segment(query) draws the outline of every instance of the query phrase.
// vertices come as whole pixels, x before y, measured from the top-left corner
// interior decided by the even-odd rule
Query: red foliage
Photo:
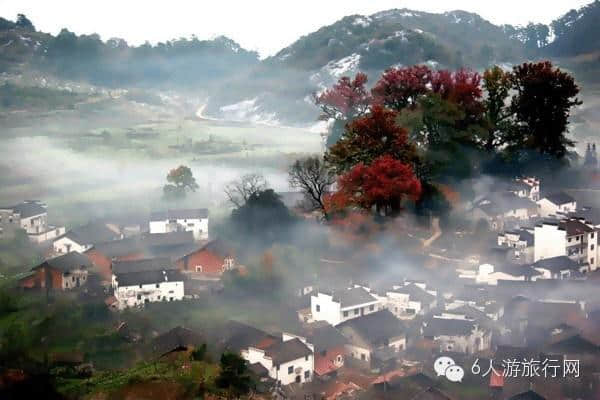
[[[408,197],[416,199],[421,195],[421,182],[416,178],[410,165],[405,164],[389,155],[385,155],[376,159],[368,166],[362,163],[357,165],[339,179],[339,194],[351,204],[370,211],[374,206],[378,211],[382,211],[388,214],[400,211],[403,198]]]
[[[334,86],[320,94],[315,96],[315,101],[321,108],[325,117],[338,119],[342,118],[348,120],[363,115],[368,109],[371,102],[371,98],[365,87],[367,80],[367,75],[363,73],[357,73],[354,79],[347,77],[341,77]]]
[[[432,71],[426,66],[416,66],[401,68],[392,68],[385,71],[380,79],[372,90],[373,96],[376,102],[384,105],[398,111],[406,107],[415,107],[418,97],[430,91],[429,85],[431,81]]]
[[[374,105],[369,114],[357,119],[348,124],[346,128],[347,132],[345,136],[334,145],[325,156],[327,162],[336,167],[339,172],[346,171],[360,163],[369,164],[376,158],[386,154],[392,155],[396,159],[406,162],[411,162],[415,157],[415,149],[413,144],[408,141],[408,132],[396,123],[397,113],[380,105]]]
[[[431,88],[434,93],[439,94],[441,98],[459,105],[469,114],[479,114],[483,112],[481,81],[481,77],[478,73],[465,69],[461,69],[453,73],[447,70],[442,70],[434,72],[431,76]]]

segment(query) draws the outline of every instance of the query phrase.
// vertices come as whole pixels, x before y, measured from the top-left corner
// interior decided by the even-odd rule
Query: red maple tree
[[[375,208],[377,212],[387,215],[395,215],[401,210],[402,200],[406,198],[418,199],[421,192],[421,184],[414,174],[411,166],[401,162],[390,155],[384,155],[376,159],[369,165],[360,163],[353,167],[350,171],[339,178],[337,196],[346,201],[348,206],[354,206],[368,210]]]
[[[340,78],[336,84],[331,88],[326,90],[320,94],[315,94],[315,103],[322,109],[322,118],[330,118],[348,120],[364,115],[368,110],[371,103],[371,97],[365,86],[367,82],[367,75],[363,73],[357,73],[354,79],[347,77]]]
[[[403,162],[410,162],[414,159],[416,152],[414,145],[408,139],[408,131],[396,123],[397,113],[378,104],[373,106],[370,113],[347,124],[345,135],[333,146],[329,150],[325,156],[326,161],[335,167],[340,174],[360,163],[369,164],[378,157],[388,154]]]
[[[407,107],[414,108],[420,96],[430,92],[430,86],[432,71],[427,66],[421,65],[416,65],[411,67],[397,68],[391,68],[385,71],[372,90],[372,94],[375,102],[380,103],[394,110],[399,111]]]

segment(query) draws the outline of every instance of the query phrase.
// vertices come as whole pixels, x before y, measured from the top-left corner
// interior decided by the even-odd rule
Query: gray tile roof
[[[117,282],[119,286],[129,286],[158,283],[178,281],[183,281],[184,279],[183,275],[177,270],[149,270],[151,271],[146,271],[123,273],[115,274]]]
[[[278,365],[304,357],[313,354],[312,350],[298,338],[285,341],[279,340],[272,344],[272,345],[265,349],[265,354],[273,359],[273,364]]]
[[[89,224],[74,228],[68,231],[64,236],[81,245],[90,245],[97,244],[119,239],[120,235],[110,229],[103,223],[89,223]]]
[[[341,346],[347,343],[347,339],[343,336],[339,330],[332,326],[327,324],[314,329],[308,336],[308,341],[314,345],[316,353],[317,352],[330,349]]]
[[[359,287],[346,290],[342,290],[334,293],[333,300],[339,302],[342,308],[345,308],[376,301],[376,298],[373,296],[362,287]]]
[[[112,263],[112,270],[114,275],[147,271],[154,271],[171,270],[176,269],[169,258],[151,258],[147,259],[122,261],[116,261]]]
[[[553,257],[539,260],[533,264],[533,268],[543,268],[555,273],[566,270],[578,270],[581,266],[575,261],[566,256],[556,256],[558,257]]]
[[[439,318],[435,318],[430,319],[424,329],[424,337],[451,336],[469,336],[473,330],[475,325],[474,321],[463,320],[459,319]]]
[[[178,231],[180,232],[158,233],[149,233],[142,235],[142,241],[144,245],[149,246],[169,246],[180,245],[194,242],[193,232],[189,231]]]
[[[389,339],[400,336],[405,333],[405,325],[388,310],[382,310],[349,320],[339,325],[338,328],[344,331],[349,328],[361,336],[366,341],[372,345],[377,346],[385,344]]]
[[[553,193],[545,196],[543,197],[547,199],[550,201],[554,204],[558,205],[562,205],[568,203],[574,202],[575,200],[574,198],[567,194],[563,192],[559,192],[557,193]]]
[[[91,267],[91,262],[86,256],[81,254],[77,252],[71,252],[64,255],[59,256],[45,261],[41,264],[33,268],[35,269],[40,268],[46,265],[64,272],[67,272],[75,269],[79,269],[83,267],[87,268]]]
[[[203,208],[199,209],[179,209],[163,211],[153,212],[150,218],[151,221],[159,221],[171,219],[201,219],[208,218],[209,213],[207,208]]]
[[[47,213],[47,209],[45,205],[37,201],[30,200],[32,201],[26,201],[16,205],[5,208],[2,207],[2,209],[11,209],[15,212],[19,214],[21,218],[28,218],[34,216],[41,215]]]
[[[178,326],[156,337],[152,342],[152,350],[159,355],[163,355],[169,352],[180,349],[184,349],[192,347],[198,347],[204,343],[203,339],[200,335],[189,329],[179,326]]]

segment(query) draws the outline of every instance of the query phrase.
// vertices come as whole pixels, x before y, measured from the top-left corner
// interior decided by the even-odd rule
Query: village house
[[[335,326],[345,321],[375,312],[384,307],[382,302],[370,293],[368,289],[360,286],[354,288],[327,293],[320,291],[311,296],[311,319],[315,321],[325,321],[334,326]]]
[[[174,301],[183,300],[184,296],[184,278],[178,270],[169,269],[171,270],[147,270],[135,272],[119,273],[114,274],[114,296],[117,302],[117,308],[121,310],[131,307],[138,307],[150,302],[169,301]]]
[[[500,266],[495,266],[488,263],[480,265],[477,270],[459,270],[459,278],[471,280],[478,284],[496,285],[501,281],[526,281],[535,280],[542,277],[542,273],[527,265],[513,264],[504,264]]]
[[[472,220],[477,221],[483,220],[487,222],[492,230],[503,230],[507,225],[512,223],[521,222],[537,215],[537,211],[536,204],[527,198],[521,197],[510,192],[496,192],[475,201],[470,211],[470,216]]]
[[[189,271],[207,276],[220,277],[226,271],[233,269],[235,266],[235,260],[233,251],[222,241],[217,239],[210,242],[176,259],[175,263],[178,268],[183,271]]]
[[[7,207],[0,207],[0,238],[13,237],[16,230],[23,229],[26,233],[31,241],[37,243],[41,243],[55,238],[65,233],[65,228],[48,225],[47,218],[47,206],[39,201],[35,200],[28,200],[16,205]]]
[[[273,379],[280,385],[288,385],[294,383],[302,383],[311,382],[313,378],[314,368],[314,348],[312,344],[307,342],[306,338],[287,333],[283,333],[281,338],[276,339],[273,343],[263,348],[259,348],[251,346],[241,352],[242,357],[252,365],[258,363],[268,371],[268,376]]]
[[[575,199],[569,195],[563,192],[558,192],[545,196],[537,201],[538,213],[540,217],[545,218],[553,216],[567,215],[576,211],[577,204]]]
[[[86,225],[74,228],[68,231],[53,242],[53,251],[57,254],[63,254],[75,251],[83,253],[90,249],[94,244],[104,243],[122,238],[120,232],[112,230],[106,224],[93,222]]]
[[[517,178],[508,186],[507,190],[521,198],[527,198],[534,202],[538,202],[540,195],[540,180],[534,177],[523,177],[521,178]]]
[[[489,350],[491,347],[491,341],[492,335],[491,330],[480,326],[475,320],[470,319],[463,315],[459,316],[455,315],[438,315],[428,320],[423,329],[423,334],[424,338],[432,341],[439,347],[440,352],[457,352],[469,354],[474,354],[481,351]]]
[[[91,261],[99,275],[106,281],[110,282],[112,275],[112,267],[113,262],[134,260],[145,259],[145,254],[144,249],[138,238],[131,238],[111,241],[94,245],[84,253]]]
[[[532,230],[521,228],[522,229],[509,230],[498,234],[497,243],[500,248],[509,248],[513,250],[507,260],[520,264],[531,263],[534,261],[534,235]]]
[[[535,226],[534,231],[534,261],[536,262],[542,259],[560,256],[567,256],[582,266],[587,266],[590,272],[596,270],[598,263],[598,236],[595,228],[581,220],[573,218],[569,218],[561,221],[546,221]]]
[[[112,288],[117,288],[116,275],[150,271],[176,270],[176,268],[170,259],[166,258],[144,258],[141,259],[114,261],[111,266],[112,278]]]
[[[335,375],[337,370],[344,366],[345,356],[346,352],[345,347],[348,341],[341,333],[338,329],[325,322],[316,323],[311,326],[306,336],[308,341],[314,345],[314,371],[316,376],[321,377]]]
[[[543,274],[542,279],[568,279],[580,272],[583,272],[582,269],[587,270],[587,266],[583,266],[567,256],[558,256],[541,259],[531,265],[532,267]]]
[[[149,229],[149,233],[165,233],[183,231],[188,231],[193,233],[195,240],[208,240],[209,236],[208,226],[209,222],[208,209],[180,209],[178,210],[170,210],[152,213],[150,218]]]
[[[437,291],[428,289],[424,283],[405,282],[399,285],[393,285],[391,290],[387,290],[383,299],[385,307],[399,319],[413,319],[418,315],[423,315],[437,306]]]
[[[87,257],[77,252],[73,252],[47,260],[32,269],[31,274],[19,280],[18,286],[22,288],[40,288],[66,290],[78,288],[86,284],[88,277],[88,270],[91,264]]]
[[[346,346],[346,350],[349,355],[355,359],[369,363],[375,362],[378,354],[383,354],[386,358],[406,349],[406,337],[405,328],[402,322],[398,319],[388,310],[381,310],[373,313],[348,320],[339,325],[339,329],[349,342]]]
[[[191,330],[181,326],[177,326],[153,339],[151,346],[152,353],[159,357],[166,357],[172,354],[181,353],[189,353],[204,344],[205,340],[198,334]]]

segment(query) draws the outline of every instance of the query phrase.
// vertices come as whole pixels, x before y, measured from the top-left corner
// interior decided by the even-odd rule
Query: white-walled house
[[[551,194],[546,196],[537,201],[538,213],[540,217],[545,218],[552,216],[566,215],[575,212],[577,207],[577,204],[575,199],[569,195],[563,192]]]
[[[583,265],[572,259],[567,256],[558,256],[538,260],[531,266],[543,274],[542,279],[567,279],[572,277],[572,275],[578,272],[588,272],[588,265]]]
[[[48,225],[47,218],[47,206],[41,202],[36,200],[28,200],[13,206],[7,207],[0,207],[0,238],[5,233],[12,234],[15,229],[23,229],[26,233],[31,241],[37,243],[41,243],[55,238],[65,233],[65,228]]]
[[[531,230],[525,229],[517,229],[499,233],[497,239],[498,246],[502,248],[509,248],[513,249],[512,260],[517,263],[530,263],[534,261],[534,234]]]
[[[179,209],[177,210],[170,210],[152,213],[150,218],[149,227],[150,234],[157,233],[165,233],[181,231],[188,231],[193,232],[195,240],[209,240],[209,217],[207,209]]]
[[[423,329],[423,336],[433,341],[438,345],[441,352],[457,352],[469,354],[473,354],[481,351],[485,351],[491,348],[492,333],[488,328],[482,327],[475,321],[465,316],[449,315],[436,315],[428,321],[427,321]]]
[[[480,198],[473,203],[473,206],[469,212],[471,219],[475,221],[483,220],[487,221],[492,230],[500,230],[504,229],[506,223],[510,221],[523,221],[537,215],[536,203],[525,197],[521,197],[511,192],[499,192]]]
[[[596,228],[586,223],[585,221],[574,218],[558,221],[547,221],[537,225],[534,229],[534,261],[561,256],[566,256],[580,264],[589,266],[590,271],[596,270],[598,266],[598,233]]]
[[[81,253],[83,253],[90,249],[94,245],[124,238],[121,233],[111,229],[106,225],[102,223],[89,223],[89,224],[71,229],[64,234],[53,241],[53,251],[57,254],[65,254],[74,251]]]
[[[477,272],[473,277],[465,276],[460,276],[463,278],[474,278],[475,282],[479,284],[497,285],[499,280],[510,281],[534,281],[542,276],[542,273],[527,265],[517,265],[519,264],[505,266],[501,268],[487,263],[479,266]]]
[[[437,292],[427,288],[425,284],[414,283],[410,282],[404,282],[403,284],[397,285],[393,285],[392,289],[385,292],[384,305],[393,315],[400,319],[413,319],[418,315],[423,315],[437,305]]]
[[[346,346],[347,354],[354,358],[365,362],[369,362],[373,361],[376,351],[382,351],[388,353],[396,353],[406,350],[406,337],[405,328],[402,322],[398,319],[388,310],[381,310],[374,313],[349,320],[339,325],[339,329],[349,342]]]
[[[344,290],[337,291],[333,293],[325,293],[320,291],[311,296],[311,308],[312,320],[317,321],[326,321],[331,325],[335,326],[345,321],[375,312],[384,307],[382,301],[374,296],[365,288],[358,286],[353,288]]]
[[[507,190],[513,193],[519,197],[525,198],[529,198],[530,200],[535,202],[539,200],[540,192],[540,180],[534,177],[524,177],[520,178],[516,178],[509,186]]]
[[[176,301],[184,299],[184,280],[182,274],[176,270],[158,270],[156,271],[145,271],[116,274],[114,278],[115,286],[114,291],[114,295],[117,301],[117,306],[120,310],[131,307],[142,306],[146,303],[164,301]]]
[[[269,377],[273,379],[281,385],[288,385],[294,383],[304,383],[312,381],[314,373],[314,347],[305,338],[291,334],[283,333],[282,338],[276,340],[265,348],[260,348],[251,346],[241,351],[241,355],[250,365],[258,363],[268,371]]]

